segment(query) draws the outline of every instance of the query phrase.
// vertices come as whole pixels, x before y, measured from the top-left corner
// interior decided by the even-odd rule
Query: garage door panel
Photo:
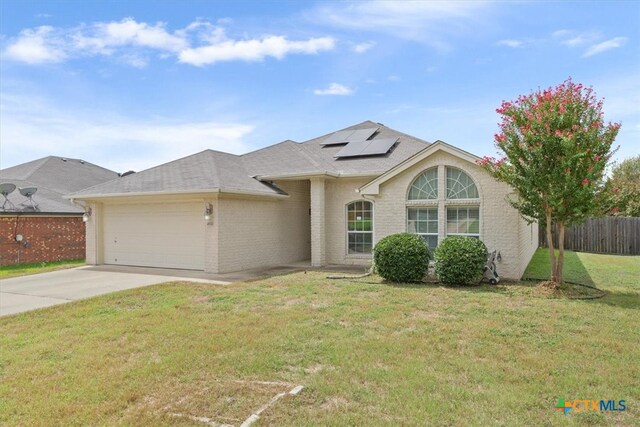
[[[204,270],[204,238],[205,224],[202,217],[202,203],[172,203],[166,204],[106,205],[104,211],[104,260],[106,264],[127,265]]]

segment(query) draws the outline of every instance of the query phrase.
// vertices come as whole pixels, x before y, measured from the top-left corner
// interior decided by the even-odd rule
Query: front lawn
[[[173,414],[193,415],[236,426],[278,393],[299,384],[305,387],[300,396],[286,396],[262,413],[257,425],[568,425],[639,425],[640,371],[638,361],[640,286],[635,278],[616,273],[590,270],[592,264],[584,263],[594,284],[610,292],[603,298],[589,301],[540,297],[533,282],[464,288],[448,288],[430,285],[386,285],[376,277],[353,280],[329,280],[324,273],[300,273],[227,286],[175,283],[136,289],[0,319],[0,424],[124,425],[205,425]],[[559,399],[627,400],[627,412],[571,412],[565,416],[554,408]]]
[[[4,266],[0,266],[0,279],[4,279],[12,277],[42,273],[64,269],[78,267],[84,264],[84,260],[66,260],[64,261],[44,262],[23,264]]]

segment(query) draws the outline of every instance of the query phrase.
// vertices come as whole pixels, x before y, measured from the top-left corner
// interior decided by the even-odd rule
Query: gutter
[[[322,171],[320,172],[298,173],[275,175],[257,175],[253,177],[259,180],[281,180],[302,179],[306,179],[319,177],[340,178],[349,178],[372,177],[376,177],[385,172],[348,173],[339,173],[327,171]]]
[[[63,198],[75,201],[76,199],[83,200],[87,200],[118,197],[129,197],[152,196],[175,195],[192,195],[215,194],[233,194],[248,195],[279,198],[287,198],[291,197],[288,195],[235,189],[219,189],[183,190],[179,191],[173,190],[166,191],[144,192],[115,193],[95,194],[74,194],[62,196]]]

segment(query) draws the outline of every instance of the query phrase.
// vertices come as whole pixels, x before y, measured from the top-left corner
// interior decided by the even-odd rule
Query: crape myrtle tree
[[[640,217],[640,155],[627,159],[613,166],[611,176],[606,183],[605,207],[604,212],[610,215],[619,216]]]
[[[495,136],[495,142],[500,158],[485,157],[478,163],[497,179],[511,185],[518,196],[508,200],[529,223],[536,221],[546,229],[550,260],[550,280],[556,283],[563,282],[564,240],[565,227],[581,222],[598,211],[599,203],[598,193],[602,190],[604,173],[612,153],[612,145],[620,127],[619,123],[604,123],[601,100],[597,100],[592,88],[587,88],[568,79],[558,86],[536,91],[511,102],[505,100],[496,111],[501,115],[500,130]],[[557,227],[558,232],[559,252],[556,258],[552,235],[552,225]]]

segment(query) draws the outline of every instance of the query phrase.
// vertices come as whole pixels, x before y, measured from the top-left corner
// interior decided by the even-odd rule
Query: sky
[[[428,141],[442,140],[479,156],[496,154],[493,139],[500,116],[495,111],[503,101],[558,84],[568,78],[594,88],[598,98],[604,98],[605,119],[622,122],[615,161],[640,154],[640,1],[467,1],[434,2],[372,1],[191,1],[187,0],[121,1],[1,0],[0,5],[0,169],[49,155],[82,159],[119,172],[144,169],[207,149],[241,154],[286,140],[305,141],[369,119]]]

